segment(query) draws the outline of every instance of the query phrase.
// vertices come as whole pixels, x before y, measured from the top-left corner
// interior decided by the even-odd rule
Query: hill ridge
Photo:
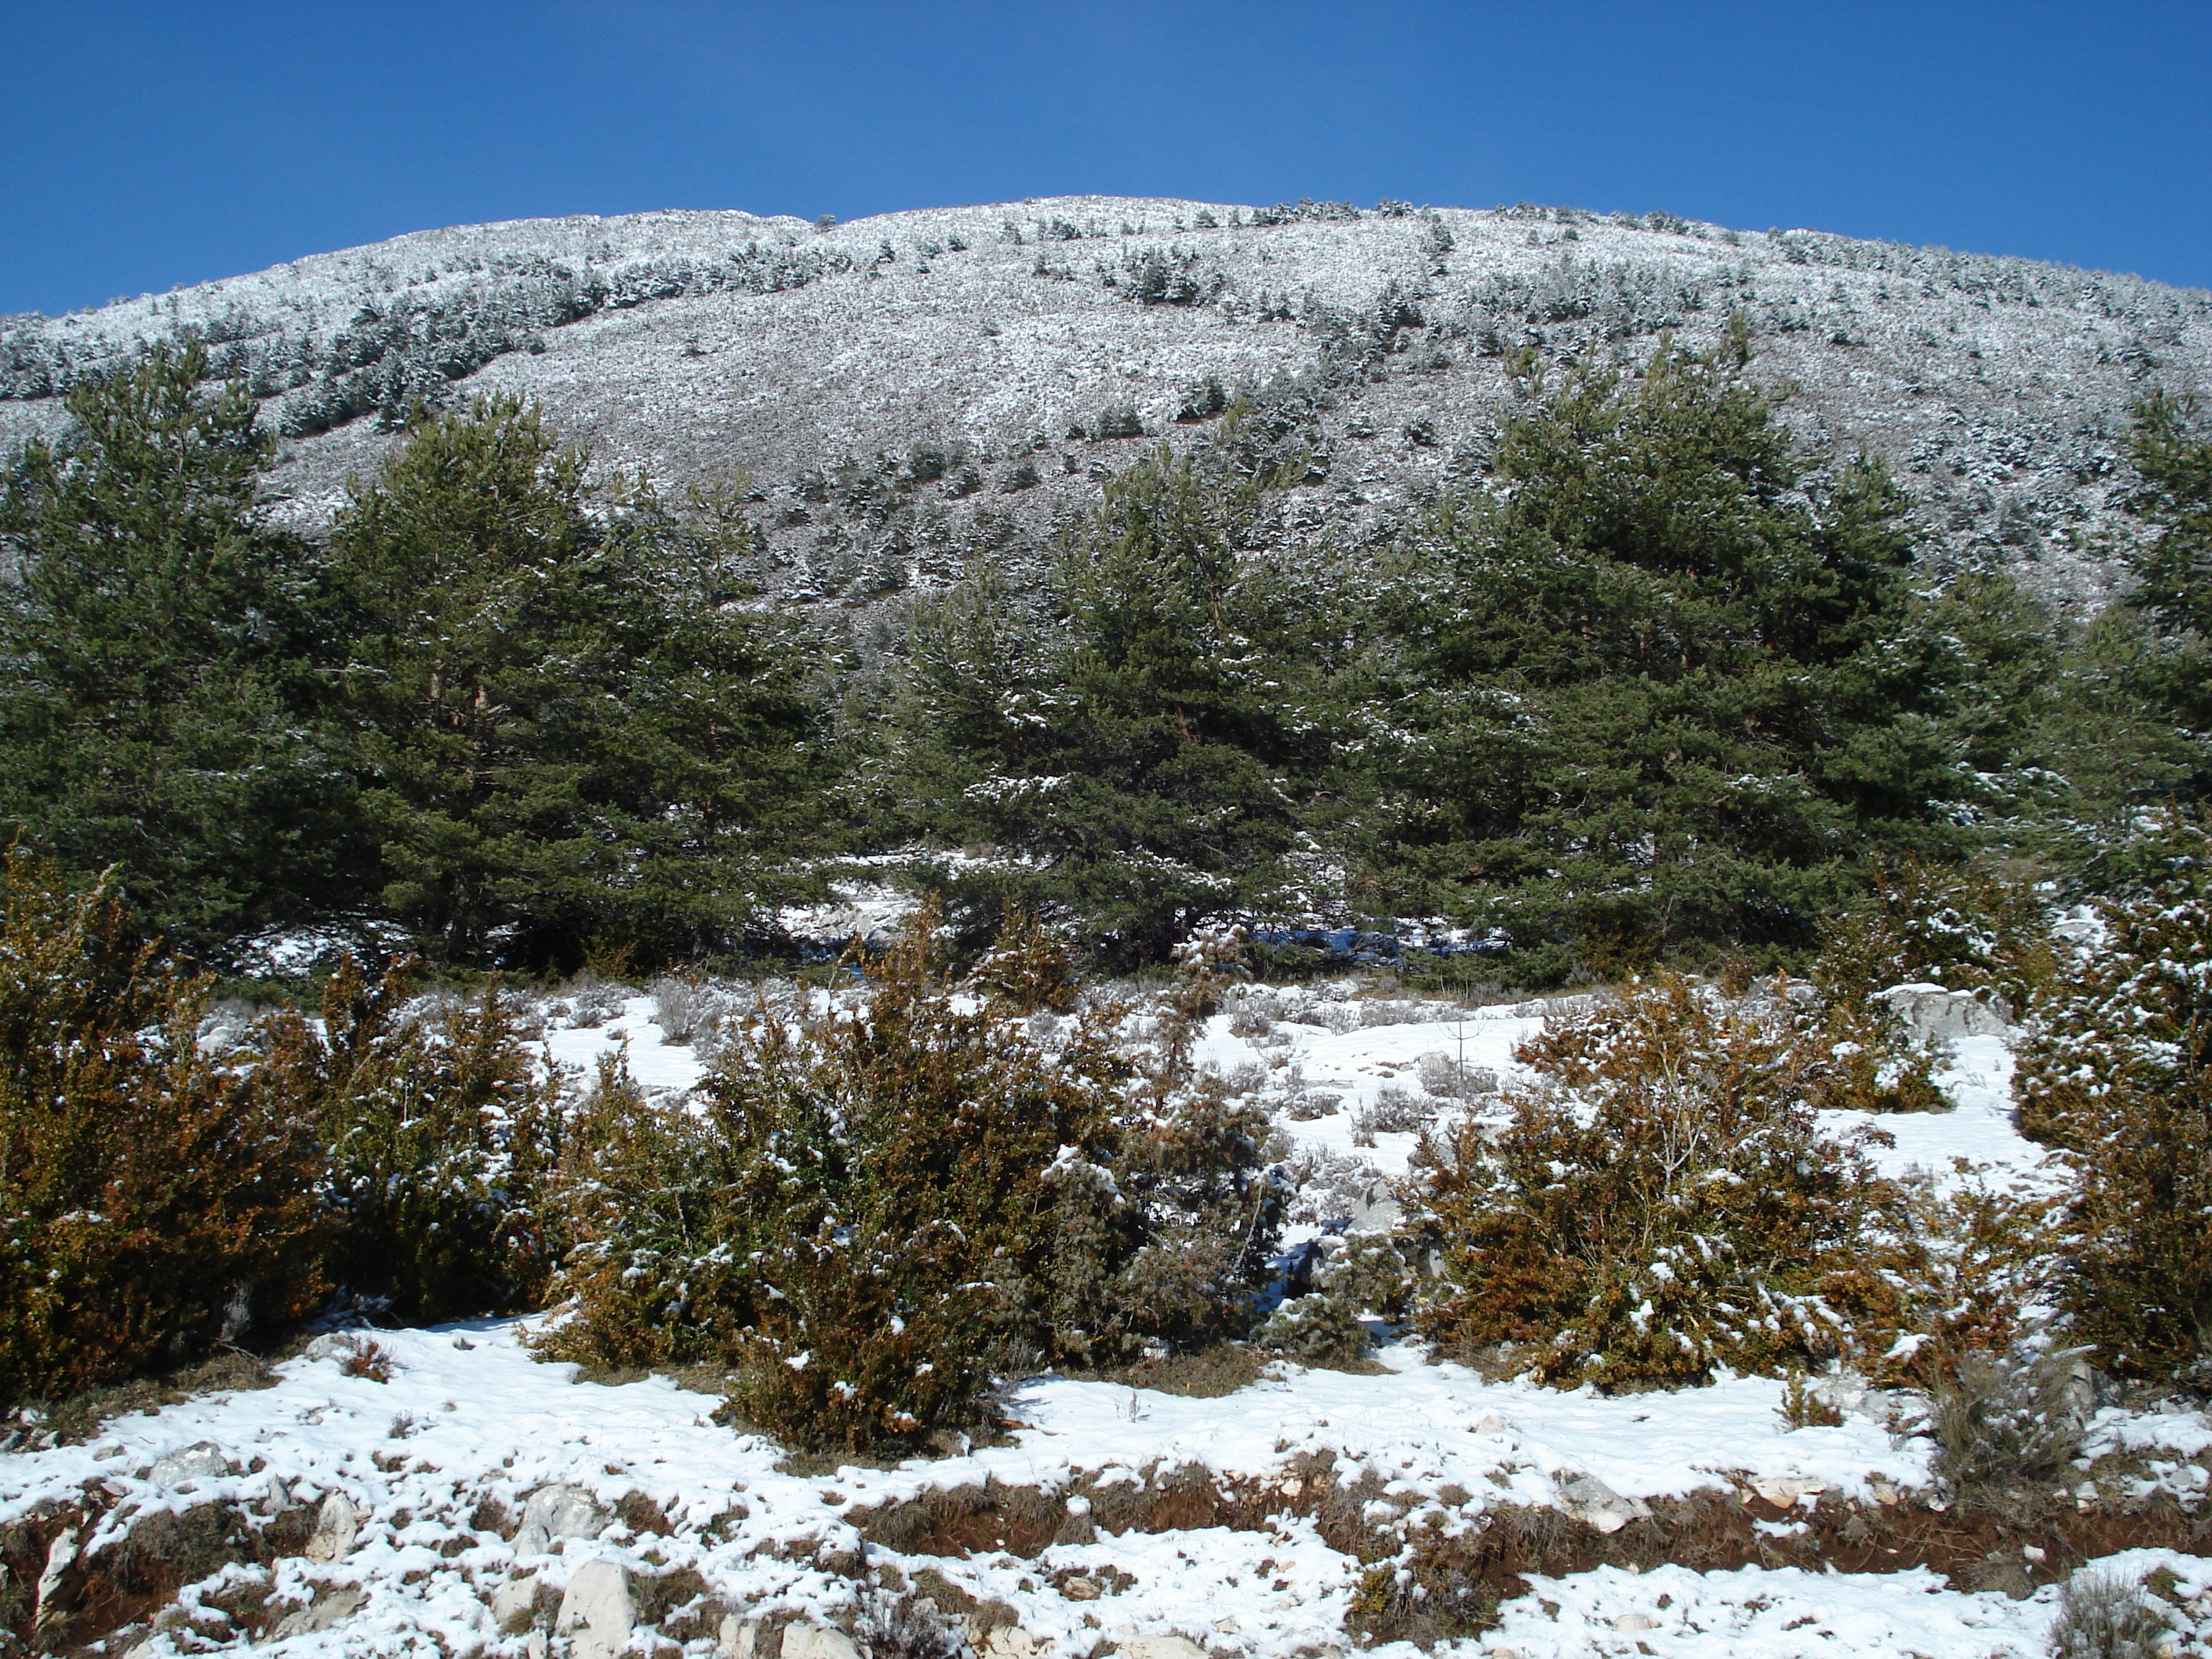
[[[1075,197],[884,214],[840,226],[708,209],[520,221],[428,230],[58,318],[20,316],[0,322],[0,448],[60,425],[59,391],[148,341],[196,327],[217,347],[219,368],[249,377],[283,436],[289,511],[312,528],[340,502],[347,474],[372,470],[406,404],[501,389],[534,398],[605,468],[643,472],[668,487],[748,472],[769,536],[763,579],[782,596],[863,605],[947,578],[982,544],[1009,550],[1018,568],[1144,442],[1200,430],[1227,396],[1263,391],[1279,448],[1313,458],[1271,528],[1284,538],[1371,538],[1483,471],[1514,348],[1638,363],[1664,332],[1701,344],[1744,312],[1763,378],[1797,384],[1789,418],[1811,443],[1884,454],[1915,498],[1924,555],[1935,572],[1996,561],[2053,601],[2094,607],[2116,580],[2100,539],[2120,532],[2117,441],[2130,402],[2151,383],[2203,392],[2212,380],[2212,293],[2045,263],[1797,231],[1743,233],[1656,213],[1638,218],[1526,204],[1485,210],[1306,203],[1265,208],[1150,198]]]

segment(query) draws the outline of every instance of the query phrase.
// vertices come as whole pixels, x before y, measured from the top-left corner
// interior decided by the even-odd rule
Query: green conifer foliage
[[[2157,388],[2136,406],[2128,449],[2144,483],[2132,504],[2134,511],[2158,528],[2151,544],[2136,562],[2141,586],[2131,600],[2170,630],[2212,640],[2212,433],[2201,429],[2199,404],[2194,395],[2172,396]]]
[[[74,426],[56,445],[33,441],[12,465],[0,496],[0,544],[11,568],[0,591],[0,647],[9,679],[0,708],[0,812],[72,869],[89,873],[120,863],[125,897],[142,920],[189,945],[210,945],[247,927],[300,915],[343,894],[343,778],[316,724],[315,557],[305,542],[268,526],[261,478],[270,453],[242,384],[204,392],[207,352],[197,343],[153,349],[131,369],[75,386],[66,400]]]
[[[1049,871],[1020,892],[1025,903],[1072,907],[1116,958],[1158,963],[1203,917],[1235,913],[1272,894],[1328,743],[1304,693],[1298,633],[1273,564],[1238,545],[1263,495],[1265,481],[1231,481],[1164,451],[1110,481],[1095,519],[1065,549],[1053,584],[1058,625],[1048,630],[1023,617],[989,571],[922,618],[903,714],[924,733],[908,774],[924,795],[923,823],[941,836],[994,842],[1034,856]]]
[[[363,810],[382,859],[384,903],[434,948],[456,961],[572,959],[584,939],[629,941],[647,957],[693,952],[743,928],[788,836],[793,798],[809,782],[817,750],[799,652],[776,621],[742,607],[727,545],[690,532],[642,490],[611,497],[586,481],[585,457],[559,446],[536,414],[513,399],[479,399],[468,413],[422,419],[378,481],[358,489],[333,532],[356,655],[349,672],[362,748]]]
[[[1770,393],[1748,383],[1742,341],[1705,356],[1664,346],[1638,378],[1584,365],[1548,385],[1525,360],[1529,402],[1506,422],[1490,494],[1445,502],[1402,550],[1383,605],[1386,630],[1400,642],[1381,692],[1399,730],[1373,842],[1378,870],[1407,902],[1449,904],[1471,921],[1510,931],[1528,975],[1615,972],[1701,941],[1796,948],[1849,878],[1844,861],[1869,845],[1944,848],[1939,805],[1955,787],[1941,679],[1905,636],[1907,549],[1897,489],[1873,463],[1845,464],[1828,487],[1811,489]]]

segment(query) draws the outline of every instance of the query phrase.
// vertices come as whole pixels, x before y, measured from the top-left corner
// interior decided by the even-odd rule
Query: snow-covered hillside
[[[538,400],[606,467],[644,471],[667,486],[749,473],[777,550],[770,580],[787,594],[859,602],[952,574],[975,544],[1037,539],[1146,441],[1201,429],[1213,380],[1226,392],[1275,386],[1271,416],[1315,463],[1275,521],[1283,538],[1369,534],[1482,467],[1516,346],[1635,361],[1666,331],[1702,343],[1740,308],[1752,325],[1760,374],[1802,386],[1790,418],[1808,438],[1887,455],[1917,499],[1934,561],[2006,560],[2051,597],[2096,603],[2111,573],[2082,544],[2115,523],[2115,441],[2130,402],[2154,380],[2175,392],[2212,389],[2212,295],[2072,269],[1793,232],[1738,233],[1654,214],[1641,221],[1547,209],[1247,208],[1160,199],[1079,197],[889,215],[830,228],[719,211],[538,221],[434,231],[54,319],[17,316],[0,328],[0,446],[58,424],[58,390],[145,341],[196,327],[264,393],[287,441],[279,478],[304,521],[320,521],[391,441],[380,418],[416,396],[508,390]]]
[[[688,1655],[698,1659],[853,1659],[854,1638],[883,1659],[969,1642],[985,1659],[1324,1659],[1358,1644],[1361,1612],[1389,1590],[1391,1554],[1439,1562],[1492,1526],[1563,1554],[1564,1569],[1509,1581],[1491,1633],[1444,1649],[1493,1655],[1887,1655],[1971,1659],[2040,1652],[2067,1571],[2084,1558],[2152,1578],[2191,1643],[2212,1626],[2212,1565],[2167,1547],[2202,1505],[2212,1431],[2199,1412],[2094,1409],[2075,1486],[2053,1510],[1946,1517],[1907,1401],[1834,1379],[1832,1425],[1790,1427],[1780,1382],[1727,1376],[1709,1389],[1601,1395],[1488,1378],[1392,1340],[1365,1373],[1304,1370],[1284,1361],[1218,1398],[1042,1376],[1013,1391],[997,1443],[886,1467],[787,1459],[772,1443],[714,1424],[715,1398],[665,1377],[592,1381],[530,1356],[531,1320],[318,1339],[264,1385],[112,1420],[88,1441],[0,1455],[0,1535],[38,1571],[17,1585],[55,1632],[112,1630],[106,1650],[151,1659],[261,1646],[272,1654]],[[1278,1120],[1315,1181],[1360,1183],[1404,1163],[1411,1134],[1346,1133],[1429,1055],[1509,1077],[1541,1005],[1476,1009],[1378,997],[1349,981],[1245,994],[1207,1025],[1200,1058],[1237,1087],[1309,1102]],[[1996,1181],[2042,1179],[2044,1155],[2010,1128],[2005,1037],[1984,1033],[1953,1044],[1949,1112],[1900,1121],[1896,1161],[1954,1173],[1962,1157]],[[680,1092],[702,1073],[692,1048],[665,1040],[652,997],[606,988],[544,1004],[549,1054],[566,1067],[623,1048],[648,1088]],[[193,1563],[176,1594],[146,1591],[169,1560]]]

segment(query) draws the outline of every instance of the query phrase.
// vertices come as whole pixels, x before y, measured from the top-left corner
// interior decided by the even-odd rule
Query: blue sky
[[[1479,206],[1525,199],[1610,210],[1662,210],[1741,228],[1796,227],[2060,260],[2212,288],[2212,4],[932,4],[480,3],[0,3],[8,88],[0,118],[0,311],[68,309],[442,224],[538,216],[708,206],[850,218],[896,209],[1091,191],[1258,204],[1306,197]]]

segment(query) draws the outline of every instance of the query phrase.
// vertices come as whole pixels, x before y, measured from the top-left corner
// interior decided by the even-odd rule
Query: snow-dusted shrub
[[[798,1444],[850,1449],[902,1442],[975,1420],[994,1371],[1019,1353],[1083,1364],[1122,1364],[1149,1344],[1193,1345],[1249,1330],[1252,1296],[1273,1246],[1280,1199],[1258,1175],[1258,1117],[1189,1075],[1189,1013],[1179,1018],[1151,1074],[1133,1079],[1111,1045],[1121,1009],[1090,1008],[1037,1036],[1010,984],[1034,988],[1034,975],[1005,971],[1049,942],[1018,926],[986,960],[997,963],[985,994],[938,971],[936,914],[925,909],[896,948],[868,962],[868,989],[807,1020],[761,1014],[733,1030],[698,1092],[704,1113],[656,1107],[611,1070],[572,1133],[565,1192],[579,1245],[564,1271],[576,1310],[546,1343],[557,1356],[632,1363],[712,1356],[736,1367],[735,1413]],[[1194,1010],[1212,995],[1194,968],[1174,1000]]]
[[[564,988],[560,1000],[568,1004],[569,1024],[577,1029],[599,1029],[610,1018],[621,1013],[625,1002],[633,993],[629,986],[603,980],[586,969]]]
[[[916,483],[933,483],[945,477],[951,468],[963,462],[967,457],[966,445],[956,441],[950,444],[936,441],[920,441],[909,446],[906,469],[907,474]]]
[[[2046,1483],[2065,1474],[2080,1445],[2081,1425],[2072,1395],[2074,1353],[2070,1350],[1967,1353],[1932,1390],[1929,1426],[1936,1445],[1932,1470],[1958,1499],[1978,1502],[1995,1500],[2021,1486]]]
[[[1865,1288],[1877,1316],[1871,1328],[1896,1330],[1899,1338],[1878,1357],[1869,1354],[1864,1369],[1916,1386],[1941,1382],[1969,1355],[2009,1350],[2024,1337],[2031,1310],[2050,1306],[2054,1277],[2063,1259],[2063,1233],[2055,1199],[2038,1191],[1995,1186],[1982,1175],[1954,1170],[1942,1180],[1914,1170],[1897,1182],[1899,1203]]]
[[[719,989],[693,978],[664,975],[652,985],[651,993],[655,1006],[655,1018],[665,1043],[690,1047],[708,1036],[729,1009],[729,998]]]
[[[970,988],[1022,1014],[1066,1015],[1074,1008],[1079,989],[1075,963],[1069,947],[1032,915],[1018,910],[1009,913],[991,945],[972,965],[966,980]]]
[[[1248,1040],[1264,1038],[1272,1033],[1274,1028],[1274,1021],[1265,1006],[1255,1001],[1240,1000],[1231,1011],[1229,1029],[1231,1035]]]
[[[2194,826],[2172,826],[2174,851],[2167,876],[2147,893],[2106,906],[2106,945],[2075,971],[2051,981],[2032,1005],[2014,1079],[2021,1125],[2027,1133],[2069,1151],[2079,1177],[2067,1228],[2078,1237],[2066,1263],[2061,1290],[2075,1338],[2094,1346],[2104,1365],[2141,1375],[2172,1376],[2200,1370],[2212,1357],[2212,836]]]
[[[1109,406],[1101,411],[1091,426],[1091,434],[1095,440],[1108,441],[1139,437],[1146,435],[1142,420],[1133,406],[1124,404]]]
[[[1355,1311],[1396,1321],[1406,1316],[1413,1284],[1413,1266],[1399,1243],[1387,1232],[1349,1232],[1341,1237],[1315,1280],[1325,1292],[1337,1296]]]
[[[1385,1232],[1358,1232],[1321,1239],[1324,1253],[1311,1272],[1310,1292],[1285,1300],[1255,1334],[1255,1340],[1311,1365],[1347,1366],[1365,1356],[1373,1342],[1362,1316],[1373,1315],[1394,1321],[1405,1316],[1412,1280],[1411,1266],[1395,1242]]]
[[[547,1188],[560,1135],[553,1086],[539,1074],[522,1027],[520,1006],[489,981],[475,1000],[410,1005],[409,964],[397,964],[374,981],[349,955],[325,985],[319,1026],[292,1016],[270,1025],[260,1074],[315,1127],[328,1151],[322,1199],[335,1228],[328,1259],[331,1275],[349,1291],[384,1303],[395,1316],[416,1322],[537,1307],[559,1251]]]
[[[1898,1012],[1885,1004],[1841,997],[1789,1008],[1799,1030],[1800,1045],[1813,1057],[1806,1078],[1822,1109],[1885,1112],[1948,1111],[1952,1105],[1933,1080],[1942,1054],[1937,1046],[1917,1038]]]
[[[1286,1096],[1285,1114],[1293,1121],[1308,1121],[1335,1114],[1342,1103],[1342,1096],[1334,1091],[1301,1088]]]
[[[1370,998],[1346,1005],[1357,1014],[1359,1026],[1366,1029],[1404,1024],[1421,1023],[1429,1019],[1435,1012],[1433,1005],[1413,1000]]]
[[[1934,982],[1954,991],[1968,991],[2018,1011],[2051,976],[2056,966],[2046,906],[2032,889],[1976,866],[1929,865],[1911,860],[1873,865],[1869,889],[1826,927],[1816,980],[1827,997],[1858,1006],[1890,986]]]
[[[1373,1346],[1371,1335],[1346,1298],[1323,1291],[1285,1300],[1260,1327],[1254,1338],[1261,1345],[1310,1365],[1341,1368],[1364,1358]]]
[[[737,1166],[728,1141],[708,1119],[650,1102],[618,1059],[605,1057],[592,1090],[568,1127],[556,1190],[562,1231],[574,1243],[561,1266],[556,1284],[569,1297],[567,1318],[543,1334],[541,1349],[553,1357],[623,1367],[650,1366],[726,1356],[735,1351],[754,1306],[741,1249],[747,1238]]]
[[[1493,1069],[1468,1066],[1451,1054],[1437,1051],[1421,1054],[1416,1062],[1417,1074],[1423,1091],[1440,1099],[1462,1101],[1498,1093],[1499,1078]]]
[[[1306,1021],[1334,1033],[1342,1035],[1362,1029],[1361,1006],[1351,1001],[1330,1001],[1316,1004],[1307,1010],[1304,1015]]]
[[[203,1053],[197,1041],[206,988],[160,965],[127,940],[112,878],[81,894],[68,891],[53,867],[18,850],[8,854],[0,934],[0,1401],[46,1397],[195,1357],[256,1324],[298,1316],[319,1294],[314,1186],[320,1162],[311,1129],[284,1091],[258,1073],[233,1070]]]
[[[2173,1630],[2137,1583],[2114,1571],[2086,1569],[2071,1577],[2060,1592],[2058,1611],[2050,1627],[2046,1647],[2051,1659],[2154,1659],[2173,1650]]]
[[[1820,1055],[1778,1001],[1762,1010],[1726,1001],[1680,977],[1633,982],[1616,1000],[1552,1020],[1516,1054],[1537,1076],[1507,1093],[1512,1119],[1492,1139],[1468,1123],[1423,1142],[1424,1174],[1408,1190],[1408,1230],[1440,1253],[1441,1279],[1416,1321],[1444,1351],[1466,1355],[1508,1341],[1547,1380],[1605,1382],[1702,1381],[1718,1365],[1771,1371],[1861,1348],[1878,1301],[1870,1262],[1896,1207],[1896,1188],[1876,1175],[1865,1152],[1886,1139],[1864,1129],[1840,1138],[1823,1134],[1815,1118]]]
[[[1066,1194],[1091,1195],[1084,1175],[1112,1134],[1114,1096],[1100,1024],[1082,1021],[1053,1049],[1030,1038],[1023,1014],[1001,998],[975,1001],[934,969],[935,918],[922,915],[896,948],[870,963],[872,994],[807,1023],[759,1017],[732,1033],[701,1090],[705,1115],[656,1110],[615,1077],[605,1079],[572,1198],[584,1242],[567,1271],[580,1311],[552,1347],[573,1357],[710,1353],[738,1368],[734,1407],[744,1418],[800,1445],[854,1449],[974,1421],[1002,1346],[1028,1335],[1033,1287],[1049,1280]]]
[[[1352,1122],[1354,1145],[1371,1147],[1377,1133],[1407,1133],[1422,1130],[1435,1120],[1438,1103],[1424,1094],[1409,1091],[1393,1084],[1379,1087],[1371,1103],[1354,1114]]]
[[[1292,1224],[1340,1225],[1358,1212],[1382,1179],[1374,1166],[1364,1159],[1307,1143],[1297,1146],[1280,1165],[1280,1175],[1294,1192],[1285,1217]]]

